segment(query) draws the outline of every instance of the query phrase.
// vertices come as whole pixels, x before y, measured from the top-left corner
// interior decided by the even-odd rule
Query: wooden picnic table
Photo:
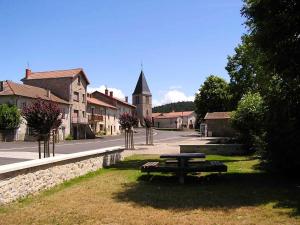
[[[184,183],[184,178],[186,174],[185,171],[185,169],[189,166],[188,163],[191,159],[202,158],[202,159],[206,157],[207,156],[203,153],[181,153],[179,154],[164,154],[160,155],[160,158],[164,158],[175,159],[178,161],[179,175],[179,181],[180,183]]]

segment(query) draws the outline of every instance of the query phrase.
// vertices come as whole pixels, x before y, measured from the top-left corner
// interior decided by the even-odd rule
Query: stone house
[[[60,98],[66,101],[70,104],[70,109],[71,121],[70,119],[71,135],[76,139],[82,139],[86,138],[93,137],[93,134],[88,124],[87,112],[87,86],[89,85],[89,81],[82,68],[76,69],[62,70],[39,72],[33,72],[27,68],[26,71],[25,76],[22,80],[24,84],[42,88],[49,90],[54,94]]]
[[[152,113],[152,118],[154,126],[154,127],[161,128],[181,129],[194,129],[195,125],[196,117],[196,115],[194,111],[186,111],[182,112],[178,112],[162,113]]]
[[[231,137],[235,136],[236,132],[232,127],[230,124],[230,113],[232,112],[207,112],[204,118],[204,122],[207,126],[207,134],[208,136],[219,137]]]
[[[125,100],[122,100],[113,96],[113,91],[108,92],[108,89],[106,89],[104,94],[98,91],[91,93],[92,97],[108,104],[115,107],[116,111],[110,108],[109,107],[109,112],[110,112],[107,117],[107,134],[119,134],[122,132],[121,127],[119,123],[119,116],[123,114],[124,113],[128,113],[133,114],[135,111],[136,107],[128,102],[128,97],[125,97]]]
[[[113,135],[117,134],[116,131],[117,108],[116,107],[105,102],[95,98],[90,94],[88,94],[87,101],[87,109],[88,121],[91,128],[94,133],[97,134]]]
[[[66,136],[70,135],[70,110],[71,106],[70,106],[69,102],[57,96],[50,91],[43,88],[36,87],[23,84],[16,83],[11,81],[0,81],[0,104],[8,104],[15,105],[20,111],[24,107],[29,105],[38,98],[57,103],[60,108],[62,112],[62,123],[58,130],[58,137],[60,140],[64,140]],[[27,126],[26,121],[23,117],[19,128],[15,131],[13,140],[36,140],[36,137],[33,136],[31,129]]]

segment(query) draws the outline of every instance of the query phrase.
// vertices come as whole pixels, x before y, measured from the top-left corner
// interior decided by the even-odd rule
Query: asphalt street
[[[119,146],[124,146],[124,135],[119,135],[117,136],[108,136],[101,138],[95,139],[81,140],[67,141],[61,142],[56,144],[55,148],[55,152],[57,155],[62,154],[68,154],[85,151],[108,147]],[[37,142],[0,142],[0,166],[2,165],[19,162],[30,160],[38,158],[38,149]],[[154,130],[154,142],[161,142],[159,143],[168,142],[175,140],[184,139],[188,135],[194,132],[168,131],[164,131]],[[134,142],[137,144],[145,144],[145,129],[137,129],[137,133],[134,134]]]

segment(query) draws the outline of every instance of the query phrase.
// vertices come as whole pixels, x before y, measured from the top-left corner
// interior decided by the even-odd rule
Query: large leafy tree
[[[198,93],[196,94],[195,99],[195,106],[197,115],[199,120],[202,120],[207,112],[229,111],[230,107],[230,102],[229,87],[227,82],[223,79],[219,77],[214,75],[210,75],[201,86]]]
[[[242,12],[247,19],[246,24],[248,26],[254,47],[264,56],[260,64],[263,69],[263,74],[264,80],[269,81],[259,85],[265,89],[261,92],[267,106],[266,116],[267,146],[268,158],[274,167],[292,170],[300,167],[300,154],[299,150],[300,142],[300,82],[300,10],[299,1],[295,0],[246,0]]]
[[[228,62],[225,68],[228,72],[230,79],[229,87],[232,98],[231,99],[232,107],[236,108],[238,103],[244,94],[255,91],[259,90],[258,81],[261,77],[262,69],[259,63],[262,59],[262,54],[253,46],[252,37],[249,35],[243,35],[241,39],[242,39],[242,43],[235,48],[235,52],[232,56],[228,56]]]
[[[19,127],[21,120],[20,112],[19,111],[17,107],[13,105],[4,104],[0,104],[0,130],[11,130]]]

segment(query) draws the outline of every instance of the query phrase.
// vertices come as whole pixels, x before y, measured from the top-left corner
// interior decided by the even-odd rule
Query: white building
[[[194,111],[185,111],[184,112],[180,112],[160,113],[152,113],[152,116],[154,127],[161,128],[181,129],[194,129],[195,125],[196,117],[196,115]]]

